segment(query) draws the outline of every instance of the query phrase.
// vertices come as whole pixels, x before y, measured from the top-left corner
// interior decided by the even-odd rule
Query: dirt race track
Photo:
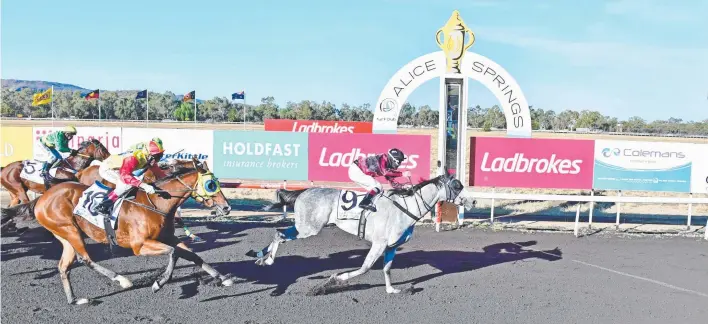
[[[190,218],[188,226],[207,241],[189,245],[220,272],[239,278],[233,287],[218,287],[209,282],[205,273],[183,260],[178,261],[173,279],[158,293],[151,292],[152,277],[164,268],[168,257],[136,257],[123,249],[113,258],[100,246],[87,239],[88,249],[94,260],[128,277],[136,286],[130,290],[124,290],[80,263],[74,266],[70,276],[77,296],[95,299],[94,305],[68,306],[55,268],[61,253],[60,244],[40,228],[32,228],[21,235],[2,236],[2,323],[372,323],[705,323],[708,316],[708,244],[696,238],[629,236],[599,234],[580,238],[564,233],[496,232],[469,228],[437,233],[428,225],[417,227],[412,240],[401,247],[393,263],[392,280],[399,288],[412,287],[412,294],[386,295],[383,285],[382,261],[378,260],[372,271],[354,279],[343,289],[319,296],[309,296],[308,292],[330,275],[359,268],[368,249],[368,244],[335,228],[325,228],[318,236],[286,243],[279,248],[275,264],[261,268],[243,254],[250,249],[260,249],[270,240],[276,227],[286,227],[290,223],[240,222],[230,220],[206,222]]]

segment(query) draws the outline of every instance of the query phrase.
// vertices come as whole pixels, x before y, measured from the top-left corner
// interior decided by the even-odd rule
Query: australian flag
[[[232,94],[232,100],[241,99],[245,99],[245,92],[243,91],[239,92],[237,92]]]
[[[144,91],[139,91],[137,94],[135,99],[140,99],[147,98],[147,90],[142,90]]]

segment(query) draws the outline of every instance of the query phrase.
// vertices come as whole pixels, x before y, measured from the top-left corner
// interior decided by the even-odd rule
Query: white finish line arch
[[[468,78],[473,79],[481,83],[494,94],[500,103],[506,118],[508,136],[519,137],[531,137],[531,118],[528,103],[521,89],[515,79],[501,66],[485,56],[472,52],[466,52],[461,63],[460,73],[446,73],[446,55],[442,50],[417,57],[395,73],[380,94],[374,111],[373,128],[373,133],[396,133],[400,111],[410,94],[422,84],[436,77],[445,78]]]

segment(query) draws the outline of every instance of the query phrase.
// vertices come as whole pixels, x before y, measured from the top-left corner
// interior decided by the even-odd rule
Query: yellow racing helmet
[[[71,125],[68,125],[64,127],[63,131],[65,134],[69,134],[74,135],[78,132],[77,131],[75,127]]]

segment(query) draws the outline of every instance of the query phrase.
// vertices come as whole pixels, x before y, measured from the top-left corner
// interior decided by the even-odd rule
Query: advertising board
[[[114,154],[121,153],[123,144],[121,127],[76,127],[77,133],[69,143],[69,147],[76,150],[82,142],[93,139],[97,139],[99,141],[108,149],[109,153]],[[63,127],[33,127],[32,134],[32,143],[33,147],[38,144],[40,137],[48,134],[56,130],[61,130]],[[33,156],[36,158],[44,158],[41,150],[33,149]]]
[[[209,130],[168,129],[133,128],[122,128],[122,137],[125,144],[124,150],[137,143],[150,141],[154,137],[159,137],[162,141],[165,152],[162,159],[163,161],[169,159],[191,159],[194,157],[201,161],[206,161],[209,168],[213,170],[214,166],[213,151],[213,132]]]
[[[470,176],[470,185],[476,186],[499,187],[537,188],[572,189],[592,189],[594,141],[590,140],[556,139],[490,137],[472,137],[470,145],[470,165],[473,166]]]
[[[677,192],[690,192],[691,169],[694,153],[694,144],[682,143],[602,140],[596,140],[594,159],[594,188],[608,190],[627,190]]]
[[[236,131],[217,130],[213,132],[214,172],[218,177],[233,179],[282,180],[308,180],[308,133],[296,133],[257,131],[248,132]]]
[[[0,155],[0,166],[3,167],[12,162],[24,160],[33,158],[33,144],[32,137],[33,131],[32,127],[2,126],[4,127],[0,127],[0,148],[2,151],[2,155]]]
[[[306,132],[319,133],[372,133],[372,122],[360,122],[338,121],[308,120],[274,119],[266,119],[264,122],[266,131]]]
[[[693,149],[694,153],[692,154],[693,158],[691,174],[691,193],[708,193],[708,144],[693,144]]]
[[[431,139],[429,135],[366,134],[334,134],[313,133],[309,135],[309,180],[316,181],[350,182],[347,169],[353,161],[359,157],[385,153],[391,148],[399,148],[407,157],[401,165],[398,171],[410,171],[414,184],[419,178],[429,179],[431,174]],[[396,182],[405,182],[409,179],[398,178]]]

